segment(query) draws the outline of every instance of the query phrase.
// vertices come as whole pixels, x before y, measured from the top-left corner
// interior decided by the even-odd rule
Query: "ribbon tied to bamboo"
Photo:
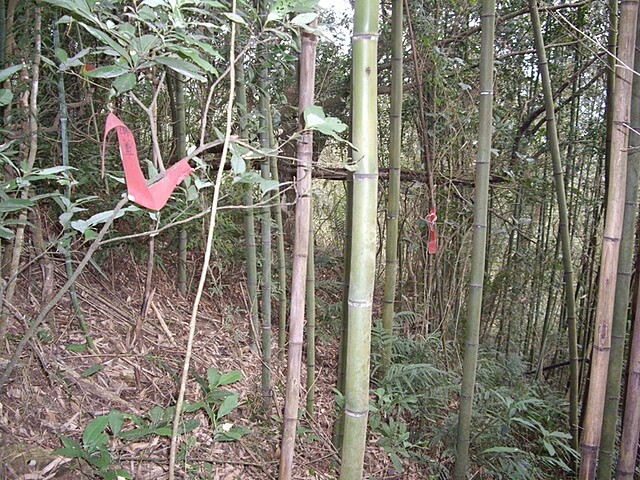
[[[104,167],[107,137],[109,132],[115,128],[118,139],[120,150],[120,154],[124,170],[128,197],[132,201],[143,207],[153,210],[159,210],[163,208],[177,185],[181,183],[184,178],[190,174],[193,170],[186,159],[181,160],[147,183],[139,163],[135,140],[132,132],[115,114],[109,113],[106,121],[102,149],[102,173],[104,177]]]
[[[428,225],[429,230],[428,249],[428,254],[437,254],[437,233],[435,225],[437,219],[436,208],[430,210],[425,219]]]

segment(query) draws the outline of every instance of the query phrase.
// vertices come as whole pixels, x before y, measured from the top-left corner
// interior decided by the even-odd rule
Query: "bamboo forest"
[[[638,193],[640,169],[640,0],[107,0],[0,0],[0,479],[74,479],[299,479],[506,479],[640,479],[640,303]]]

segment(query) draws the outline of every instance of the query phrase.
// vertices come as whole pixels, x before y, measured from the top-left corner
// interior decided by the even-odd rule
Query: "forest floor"
[[[61,435],[82,442],[84,429],[92,419],[116,411],[139,417],[147,427],[166,428],[167,423],[148,414],[154,409],[169,418],[167,408],[175,404],[186,346],[193,296],[184,299],[175,289],[173,267],[155,268],[153,284],[155,288],[143,316],[142,310],[146,269],[128,253],[110,250],[100,259],[100,267],[89,267],[77,282],[77,291],[96,349],[92,351],[81,346],[86,343],[68,296],[62,300],[23,354],[0,398],[0,479],[57,479],[98,478],[87,463],[54,454],[54,450],[61,447]],[[242,379],[223,388],[239,394],[240,404],[218,423],[218,432],[232,425],[246,428],[248,432],[237,441],[217,441],[209,418],[202,410],[185,415],[200,422],[200,426],[182,436],[178,460],[178,478],[209,479],[277,479],[285,385],[284,366],[278,359],[275,327],[272,370],[273,405],[265,411],[261,397],[261,358],[247,345],[248,312],[243,273],[239,270],[215,273],[225,281],[207,289],[200,308],[190,370],[207,379],[207,369],[214,367],[224,374],[239,369]],[[338,457],[330,441],[335,413],[334,394],[338,344],[334,335],[320,335],[316,359],[317,378],[314,419],[302,416],[297,439],[294,479],[336,479]],[[136,480],[167,478],[170,439],[167,435],[150,434],[136,438],[117,438],[107,427],[108,445],[114,467],[126,469]],[[10,322],[9,347],[12,352],[26,325],[41,309],[42,275],[37,265],[23,270]],[[366,479],[422,478],[417,465],[407,465],[402,475],[395,473],[386,453],[369,437],[365,462]],[[187,387],[187,399],[192,403],[203,399],[202,389],[192,373]],[[54,266],[57,289],[65,282],[64,266],[60,261]],[[135,428],[130,417],[124,416],[123,432]],[[196,271],[200,262],[192,261],[191,266]]]

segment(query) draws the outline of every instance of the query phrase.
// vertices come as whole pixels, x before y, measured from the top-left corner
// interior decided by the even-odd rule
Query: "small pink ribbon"
[[[430,210],[428,215],[425,218],[429,228],[428,253],[429,254],[437,254],[437,233],[435,225],[437,219],[436,208]]]
[[[147,183],[139,163],[135,140],[131,131],[115,114],[109,113],[106,122],[101,156],[102,164],[101,172],[104,177],[104,165],[106,149],[106,142],[108,133],[115,128],[118,138],[121,158],[124,170],[128,196],[130,200],[146,208],[153,210],[159,210],[163,208],[177,185],[181,183],[183,179],[193,171],[187,160],[182,159],[156,178]]]

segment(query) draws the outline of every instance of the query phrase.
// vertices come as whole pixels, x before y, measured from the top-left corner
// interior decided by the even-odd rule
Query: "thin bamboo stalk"
[[[243,193],[244,217],[245,255],[250,320],[249,325],[249,339],[251,347],[257,351],[258,332],[260,327],[259,320],[258,285],[257,258],[255,223],[253,204],[253,189],[252,185],[247,185]],[[236,62],[236,103],[238,110],[238,120],[240,136],[246,139],[248,133],[246,124],[247,104],[243,62]]]
[[[306,412],[311,419],[314,413],[315,390],[316,374],[316,322],[315,281],[315,256],[314,233],[313,210],[313,198],[311,198],[310,205],[308,260],[307,259],[306,298],[305,297],[307,321],[306,326],[307,339],[306,358],[307,373],[306,384],[307,395],[306,402]]]
[[[298,140],[297,191],[299,195],[296,205],[294,252],[292,270],[291,303],[289,326],[289,344],[283,432],[279,470],[279,480],[288,480],[292,478],[294,452],[299,401],[300,380],[304,324],[306,287],[311,205],[311,189],[312,185],[311,168],[313,153],[313,138],[311,130],[305,130],[302,115],[307,106],[313,105],[315,83],[316,35],[307,31],[301,31],[301,38],[299,100],[299,126],[302,131]]]
[[[530,0],[529,4],[539,68],[542,79],[547,128],[547,140],[552,158],[554,182],[558,207],[559,225],[564,273],[564,290],[569,338],[570,372],[570,387],[569,400],[570,406],[569,425],[574,448],[578,448],[578,384],[579,361],[577,343],[577,329],[574,282],[571,245],[568,212],[566,197],[562,162],[559,144],[552,87],[538,9],[537,0]]]
[[[385,267],[385,275],[383,299],[382,327],[386,333],[381,358],[381,365],[382,373],[386,372],[390,366],[392,353],[392,338],[395,309],[395,304],[398,268],[398,232],[401,165],[403,74],[402,66],[403,50],[402,40],[403,26],[403,0],[393,0],[392,7],[392,68],[391,91],[390,122],[389,171],[387,214],[386,220]]]
[[[34,51],[31,71],[30,94],[24,98],[28,98],[28,104],[24,105],[28,113],[27,127],[29,143],[24,174],[28,175],[34,167],[38,149],[38,102],[40,70],[40,66],[42,59],[42,34],[41,23],[42,19],[41,6],[36,3],[34,19]],[[8,308],[4,307],[4,303],[9,304],[13,301],[17,284],[17,273],[19,269],[25,238],[25,231],[27,220],[27,210],[22,210],[18,216],[18,225],[13,240],[13,244],[9,274],[10,279],[5,288],[3,303],[0,307],[0,343],[4,344],[4,340],[7,333],[9,313]],[[21,192],[21,198],[26,199],[30,196],[28,187]]]
[[[479,344],[479,334],[482,306],[488,209],[490,161],[491,157],[493,96],[493,61],[495,14],[495,0],[483,0],[481,23],[482,33],[481,46],[479,115],[478,154],[476,165],[476,185],[474,203],[473,241],[467,312],[467,322],[457,439],[457,452],[454,475],[457,480],[465,480],[469,464],[470,431]]]
[[[272,254],[272,217],[271,202],[267,201],[260,214],[261,224],[261,305],[262,326],[261,337],[262,361],[261,388],[263,405],[266,409],[270,407],[272,395],[271,386],[271,368],[272,352],[271,341],[272,319],[272,293],[273,289],[272,272],[273,263]],[[260,119],[260,145],[264,152],[271,149],[271,135],[269,131],[270,100],[268,92],[268,84],[267,49],[266,45],[262,45],[261,58],[261,63],[258,74]],[[271,157],[266,155],[261,164],[261,176],[267,180],[271,179]],[[265,16],[268,9],[267,1],[261,1],[260,8]],[[267,193],[269,200],[273,198],[270,193]]]

